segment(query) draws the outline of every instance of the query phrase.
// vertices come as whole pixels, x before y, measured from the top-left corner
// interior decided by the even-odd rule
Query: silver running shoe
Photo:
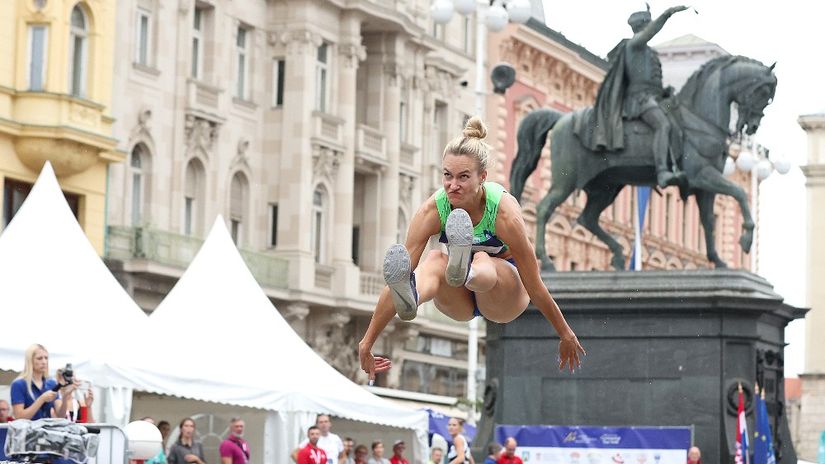
[[[471,260],[471,249],[473,241],[473,227],[471,219],[468,213],[462,209],[454,209],[447,218],[445,226],[445,231],[447,238],[448,262],[445,273],[446,283],[453,287],[460,287],[465,284],[469,271]]]
[[[383,268],[384,279],[389,288],[392,299],[397,313],[400,318],[405,321],[413,320],[417,316],[418,296],[415,287],[415,282],[414,275],[411,271],[411,262],[409,254],[406,248],[400,244],[395,244],[390,247],[385,256]]]

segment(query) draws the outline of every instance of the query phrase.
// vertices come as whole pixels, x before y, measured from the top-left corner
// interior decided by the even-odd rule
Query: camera
[[[57,379],[57,384],[52,389],[54,392],[59,391],[59,389],[67,385],[72,384],[74,379],[73,374],[73,368],[71,363],[67,363],[65,367],[57,370],[58,377],[62,377],[64,383],[61,383],[60,378]]]

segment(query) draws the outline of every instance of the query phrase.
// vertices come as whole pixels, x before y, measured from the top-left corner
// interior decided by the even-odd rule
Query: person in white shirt
[[[319,429],[321,434],[316,447],[323,449],[327,457],[327,464],[345,464],[346,458],[344,451],[344,446],[343,442],[339,436],[331,432],[331,423],[330,416],[326,414],[318,414],[316,421],[316,425]],[[291,456],[293,461],[297,461],[297,457],[298,451],[308,443],[307,439],[301,442],[298,448],[294,450]]]

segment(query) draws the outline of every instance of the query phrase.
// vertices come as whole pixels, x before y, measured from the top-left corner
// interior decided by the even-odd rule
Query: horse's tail
[[[564,114],[551,109],[538,109],[527,114],[520,123],[517,133],[518,150],[513,162],[510,175],[510,192],[519,202],[523,191],[526,180],[536,168],[543,148],[546,142],[547,134]]]

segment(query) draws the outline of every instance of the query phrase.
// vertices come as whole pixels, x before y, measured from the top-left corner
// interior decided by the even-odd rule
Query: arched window
[[[188,164],[186,169],[184,193],[184,210],[183,233],[186,235],[193,235],[201,230],[204,204],[205,179],[204,168],[201,162],[196,159],[192,159]]]
[[[86,74],[88,43],[88,18],[79,3],[73,9],[71,14],[70,45],[69,55],[70,59],[69,68],[69,86],[70,94],[79,97],[84,97],[86,94]]]
[[[138,144],[133,149],[130,155],[129,166],[131,186],[131,222],[132,226],[139,226],[145,222],[145,214],[148,204],[149,185],[148,181],[150,160],[150,154],[148,148],[142,144]]]
[[[326,248],[325,244],[326,238],[326,222],[328,206],[328,197],[326,189],[320,185],[313,191],[312,224],[311,243],[314,257],[316,263],[322,263],[326,261]]]
[[[242,172],[238,172],[232,177],[230,188],[230,209],[229,214],[231,234],[232,238],[236,245],[240,245],[241,241],[244,237],[246,227],[245,220],[246,207],[248,199],[248,181],[246,176]]]

